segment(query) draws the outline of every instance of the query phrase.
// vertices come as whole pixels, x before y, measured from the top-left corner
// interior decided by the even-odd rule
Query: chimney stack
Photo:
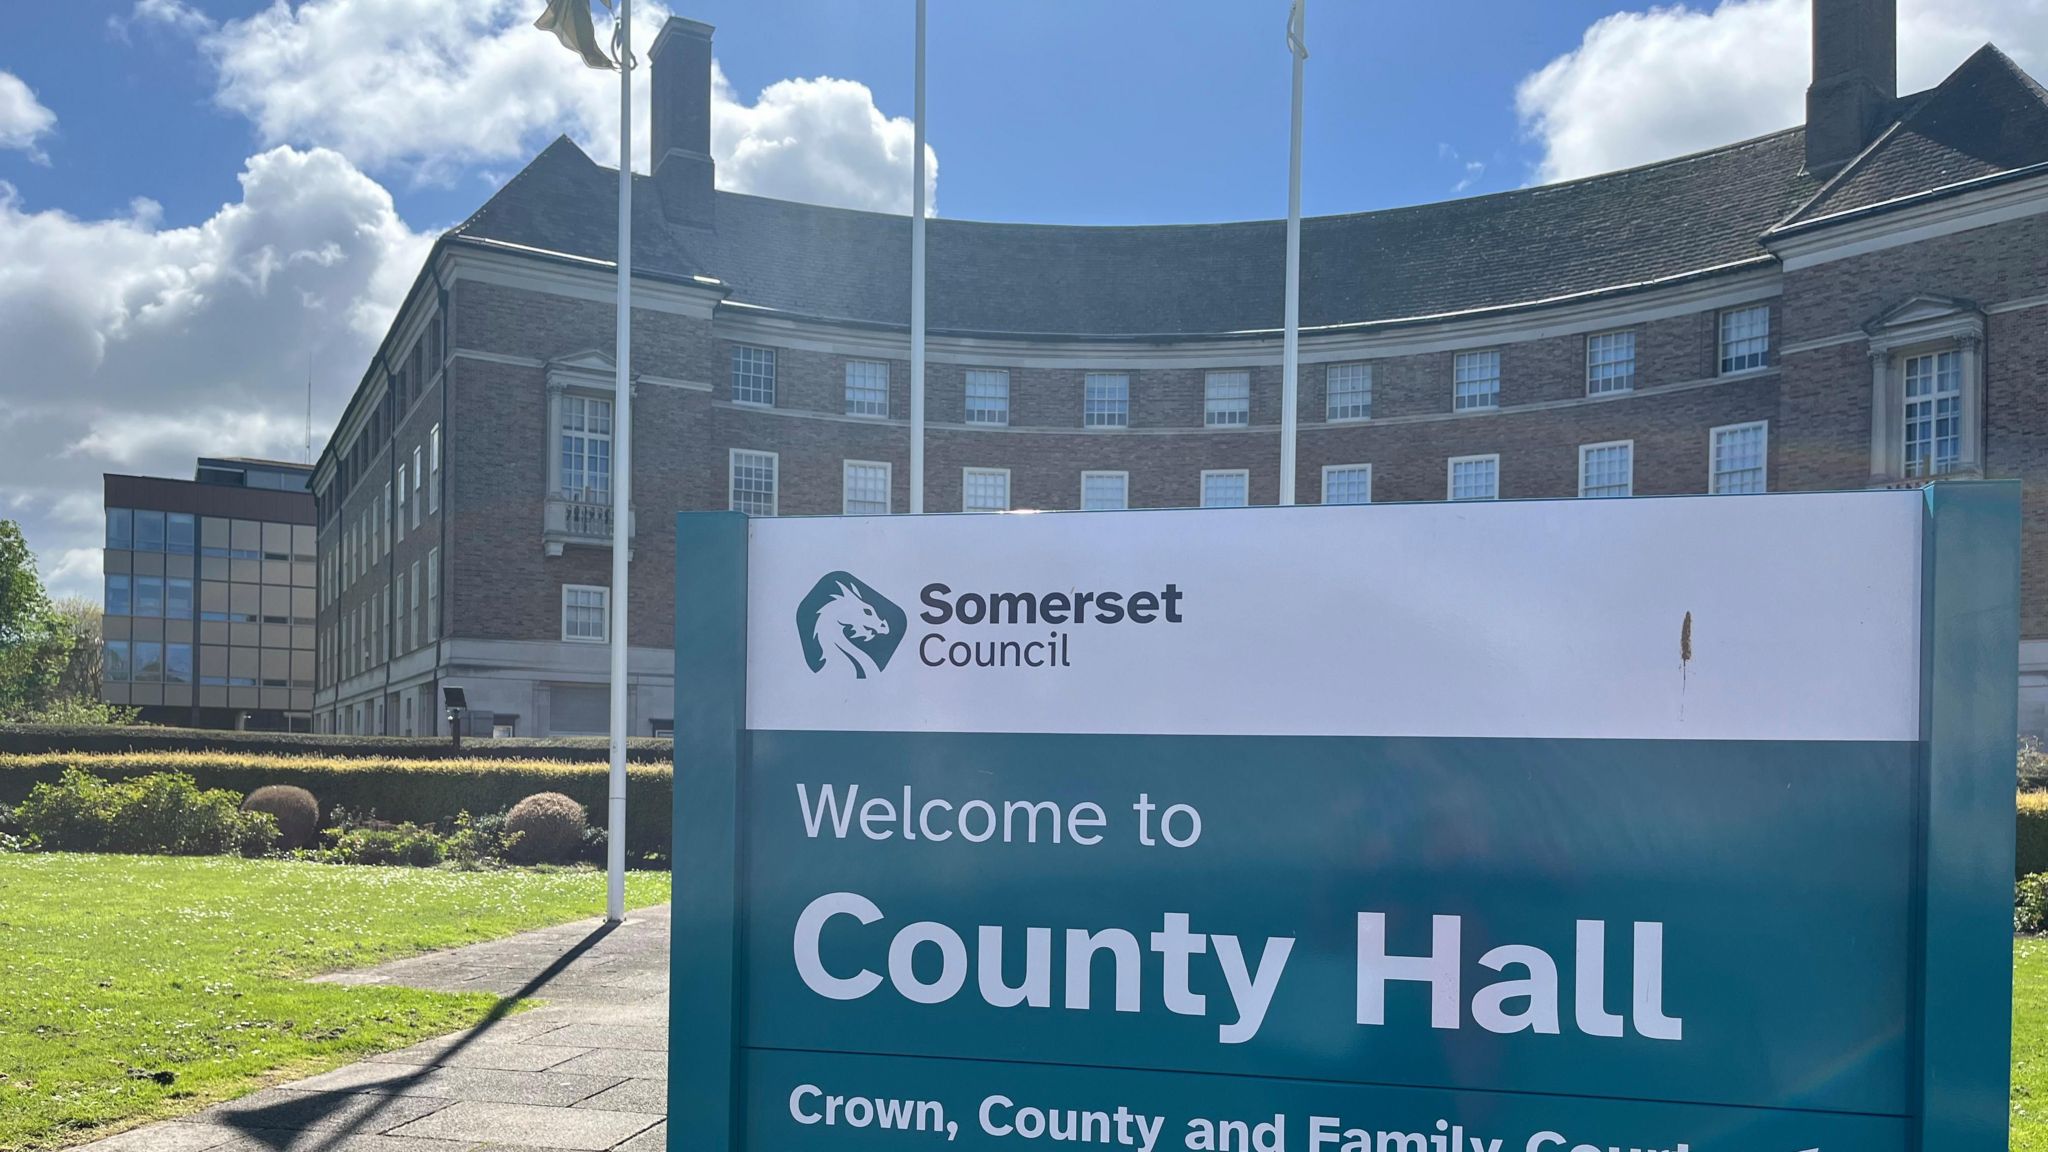
[[[1891,122],[1891,106],[1896,98],[1897,34],[1896,0],[1812,0],[1812,80],[1807,93],[1805,144],[1807,171],[1821,179],[1832,176],[1857,155]]]
[[[665,214],[673,223],[708,228],[715,224],[714,165],[709,150],[713,26],[670,15],[648,53],[651,66],[651,154],[653,174]]]

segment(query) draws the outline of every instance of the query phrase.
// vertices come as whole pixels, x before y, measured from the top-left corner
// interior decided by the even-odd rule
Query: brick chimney
[[[1807,171],[1823,179],[1840,170],[1889,125],[1896,92],[1897,46],[1896,0],[1812,0],[1812,80],[1807,93],[1805,144]]]
[[[651,66],[651,154],[653,173],[666,217],[678,224],[708,228],[715,225],[714,166],[709,150],[713,26],[670,15],[648,53]]]

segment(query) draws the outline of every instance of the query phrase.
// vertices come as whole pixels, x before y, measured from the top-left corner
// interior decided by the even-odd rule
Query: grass
[[[33,1149],[81,1141],[93,1130],[184,1112],[252,1090],[277,1073],[310,1073],[478,1023],[498,1002],[497,996],[303,983],[303,978],[576,919],[602,911],[602,874],[586,870],[473,872],[205,858],[0,854],[0,1074],[0,1149]],[[668,874],[636,871],[627,875],[629,905],[644,906],[668,899]]]
[[[2010,1146],[2013,1152],[2048,1152],[2048,937],[2022,937],[2015,941],[2013,979],[2014,983]]]

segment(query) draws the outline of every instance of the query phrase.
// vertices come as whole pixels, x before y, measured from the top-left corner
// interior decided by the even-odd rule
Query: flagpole
[[[915,21],[914,108],[914,172],[912,232],[910,390],[910,513],[917,514],[924,512],[925,462],[925,364],[926,346],[925,253],[926,236],[925,207],[925,74],[926,0],[917,0]]]
[[[615,380],[613,457],[612,561],[609,632],[610,680],[610,756],[607,867],[607,923],[618,923],[624,919],[624,887],[626,792],[626,733],[629,722],[628,693],[628,578],[631,520],[631,418],[630,321],[632,166],[630,0],[619,0],[619,69],[620,73],[619,204],[617,256]]]
[[[1300,219],[1300,182],[1304,60],[1307,54],[1305,43],[1305,0],[1294,0],[1288,37],[1292,64],[1292,82],[1288,206],[1286,234],[1281,450],[1280,505],[1293,505],[1296,501],[1297,442],[1298,426]]]

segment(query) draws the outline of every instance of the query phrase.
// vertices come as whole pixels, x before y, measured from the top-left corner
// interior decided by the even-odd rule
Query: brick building
[[[1303,501],[1428,500],[1837,489],[1921,483],[1929,475],[2020,477],[2027,487],[2021,706],[2030,730],[2048,724],[2048,91],[1987,45],[1931,91],[1895,95],[1895,16],[1891,0],[1818,0],[1806,126],[1636,169],[1498,195],[1304,221],[1298,491]],[[605,702],[616,174],[559,139],[436,245],[316,468],[320,561],[317,726],[338,731],[431,732],[438,686],[455,683],[506,732],[602,732]],[[631,708],[637,733],[670,724],[674,511],[730,507],[761,514],[901,513],[908,493],[909,220],[715,191],[709,148],[711,28],[671,18],[651,48],[654,172],[636,187]],[[1271,504],[1278,486],[1283,232],[1281,222],[1072,228],[935,220],[929,225],[928,510]]]

